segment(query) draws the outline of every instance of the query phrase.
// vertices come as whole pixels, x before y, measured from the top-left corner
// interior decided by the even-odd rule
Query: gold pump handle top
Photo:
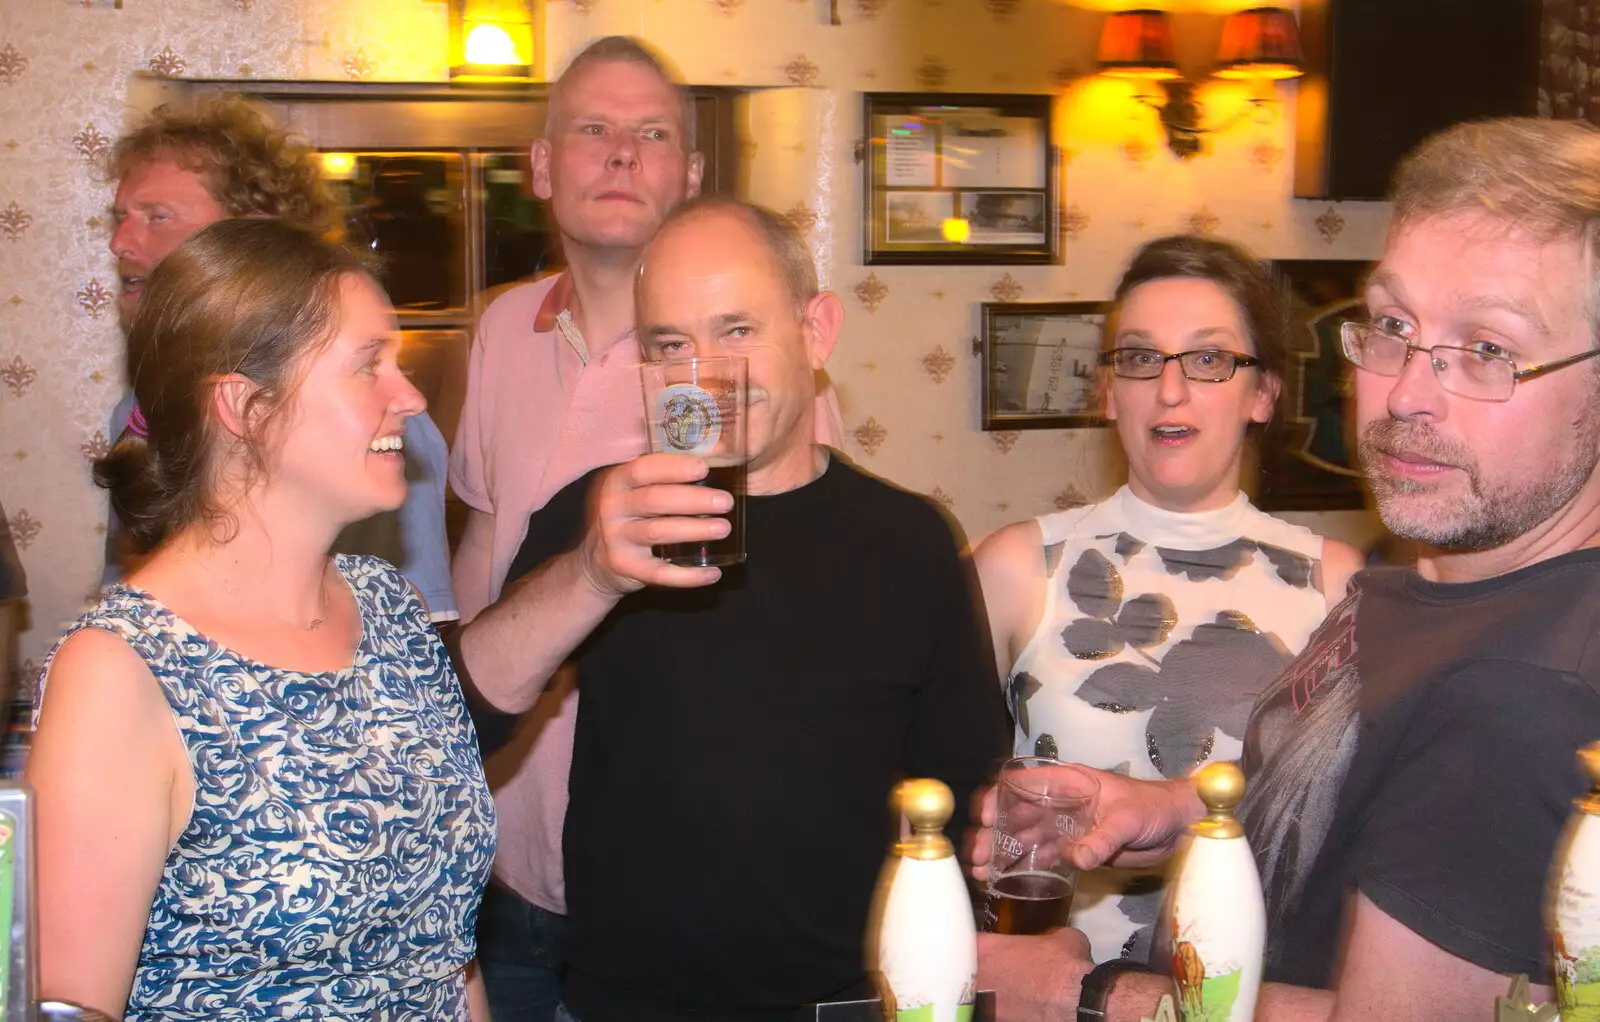
[[[1223,839],[1244,837],[1244,830],[1234,815],[1234,810],[1245,794],[1245,779],[1241,770],[1232,762],[1216,762],[1205,765],[1193,775],[1197,793],[1207,809],[1206,816],[1191,826],[1191,831],[1195,836]]]
[[[895,846],[895,853],[900,857],[921,860],[935,860],[954,856],[953,844],[941,832],[952,816],[955,798],[947,785],[936,779],[924,778],[905,780],[895,787],[893,801],[911,824],[914,832]]]
[[[1588,776],[1590,781],[1590,792],[1576,802],[1576,806],[1580,811],[1593,815],[1600,815],[1600,740],[1580,749],[1577,754],[1580,766]]]

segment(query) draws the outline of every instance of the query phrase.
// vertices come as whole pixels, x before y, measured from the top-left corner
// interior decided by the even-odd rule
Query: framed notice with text
[[[1111,308],[1110,302],[1081,302],[1077,303],[984,303],[981,307],[982,380],[982,429],[987,430],[1044,429],[1103,425],[1098,388],[1098,366],[1106,320]]]
[[[1051,143],[1051,97],[1046,95],[866,93],[864,114],[868,143],[864,161],[864,263],[869,264],[1049,264],[1057,257],[1055,149]]]

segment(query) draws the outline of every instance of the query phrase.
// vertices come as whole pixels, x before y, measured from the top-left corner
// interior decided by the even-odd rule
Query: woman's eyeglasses
[[[1253,356],[1224,350],[1202,349],[1170,354],[1144,347],[1123,347],[1102,352],[1100,363],[1109,366],[1115,376],[1127,379],[1155,379],[1161,376],[1167,362],[1177,360],[1185,379],[1197,382],[1225,382],[1231,379],[1238,368],[1256,366],[1261,361]]]

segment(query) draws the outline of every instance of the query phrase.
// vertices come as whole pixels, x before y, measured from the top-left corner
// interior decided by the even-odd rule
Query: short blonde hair
[[[1504,224],[1506,228],[1542,243],[1573,241],[1581,245],[1589,285],[1588,316],[1600,336],[1600,279],[1596,279],[1596,245],[1600,238],[1600,130],[1586,123],[1528,118],[1507,118],[1457,125],[1431,136],[1402,161],[1394,178],[1391,234],[1421,220],[1436,217],[1478,213]]]
[[[697,146],[697,114],[694,96],[666,57],[635,37],[616,35],[601,38],[590,44],[575,57],[549,89],[546,118],[546,135],[566,114],[566,95],[570,87],[569,81],[587,66],[615,63],[633,65],[650,69],[665,83],[678,99],[681,109],[682,127],[679,142],[684,153],[694,153]]]

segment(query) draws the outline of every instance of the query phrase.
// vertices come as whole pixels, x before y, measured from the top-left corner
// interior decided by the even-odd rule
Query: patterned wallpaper
[[[758,87],[741,130],[751,197],[786,213],[806,233],[826,283],[844,295],[848,319],[831,368],[845,411],[848,453],[870,470],[941,500],[975,539],[1011,520],[1098,498],[1120,482],[1115,444],[1100,430],[983,433],[978,423],[977,303],[988,300],[1086,300],[1106,297],[1126,257],[1140,241],[1174,230],[1202,230],[1241,240],[1267,258],[1372,258],[1381,247],[1385,205],[1293,201],[1289,196],[1293,85],[1279,88],[1285,103],[1276,119],[1246,116],[1193,162],[1178,162],[1164,147],[1151,111],[1131,101],[1127,85],[1091,76],[1095,39],[1107,0],[911,0],[549,0],[545,53],[553,69],[594,36],[621,31],[650,39],[698,83]],[[97,175],[97,161],[122,124],[130,74],[437,81],[445,78],[445,14],[440,0],[122,0],[0,0],[0,497],[20,546],[34,596],[22,656],[36,663],[92,590],[99,567],[105,499],[89,484],[87,459],[105,448],[104,422],[120,386],[120,346],[112,300],[114,263],[106,249],[110,187]],[[860,263],[860,91],[914,90],[1056,92],[1063,161],[1063,264],[1046,267],[863,267]],[[1193,0],[1176,16],[1180,59],[1201,69],[1219,31],[1217,14],[1249,3]],[[1200,92],[1218,118],[1243,110],[1239,87],[1215,83]]]

